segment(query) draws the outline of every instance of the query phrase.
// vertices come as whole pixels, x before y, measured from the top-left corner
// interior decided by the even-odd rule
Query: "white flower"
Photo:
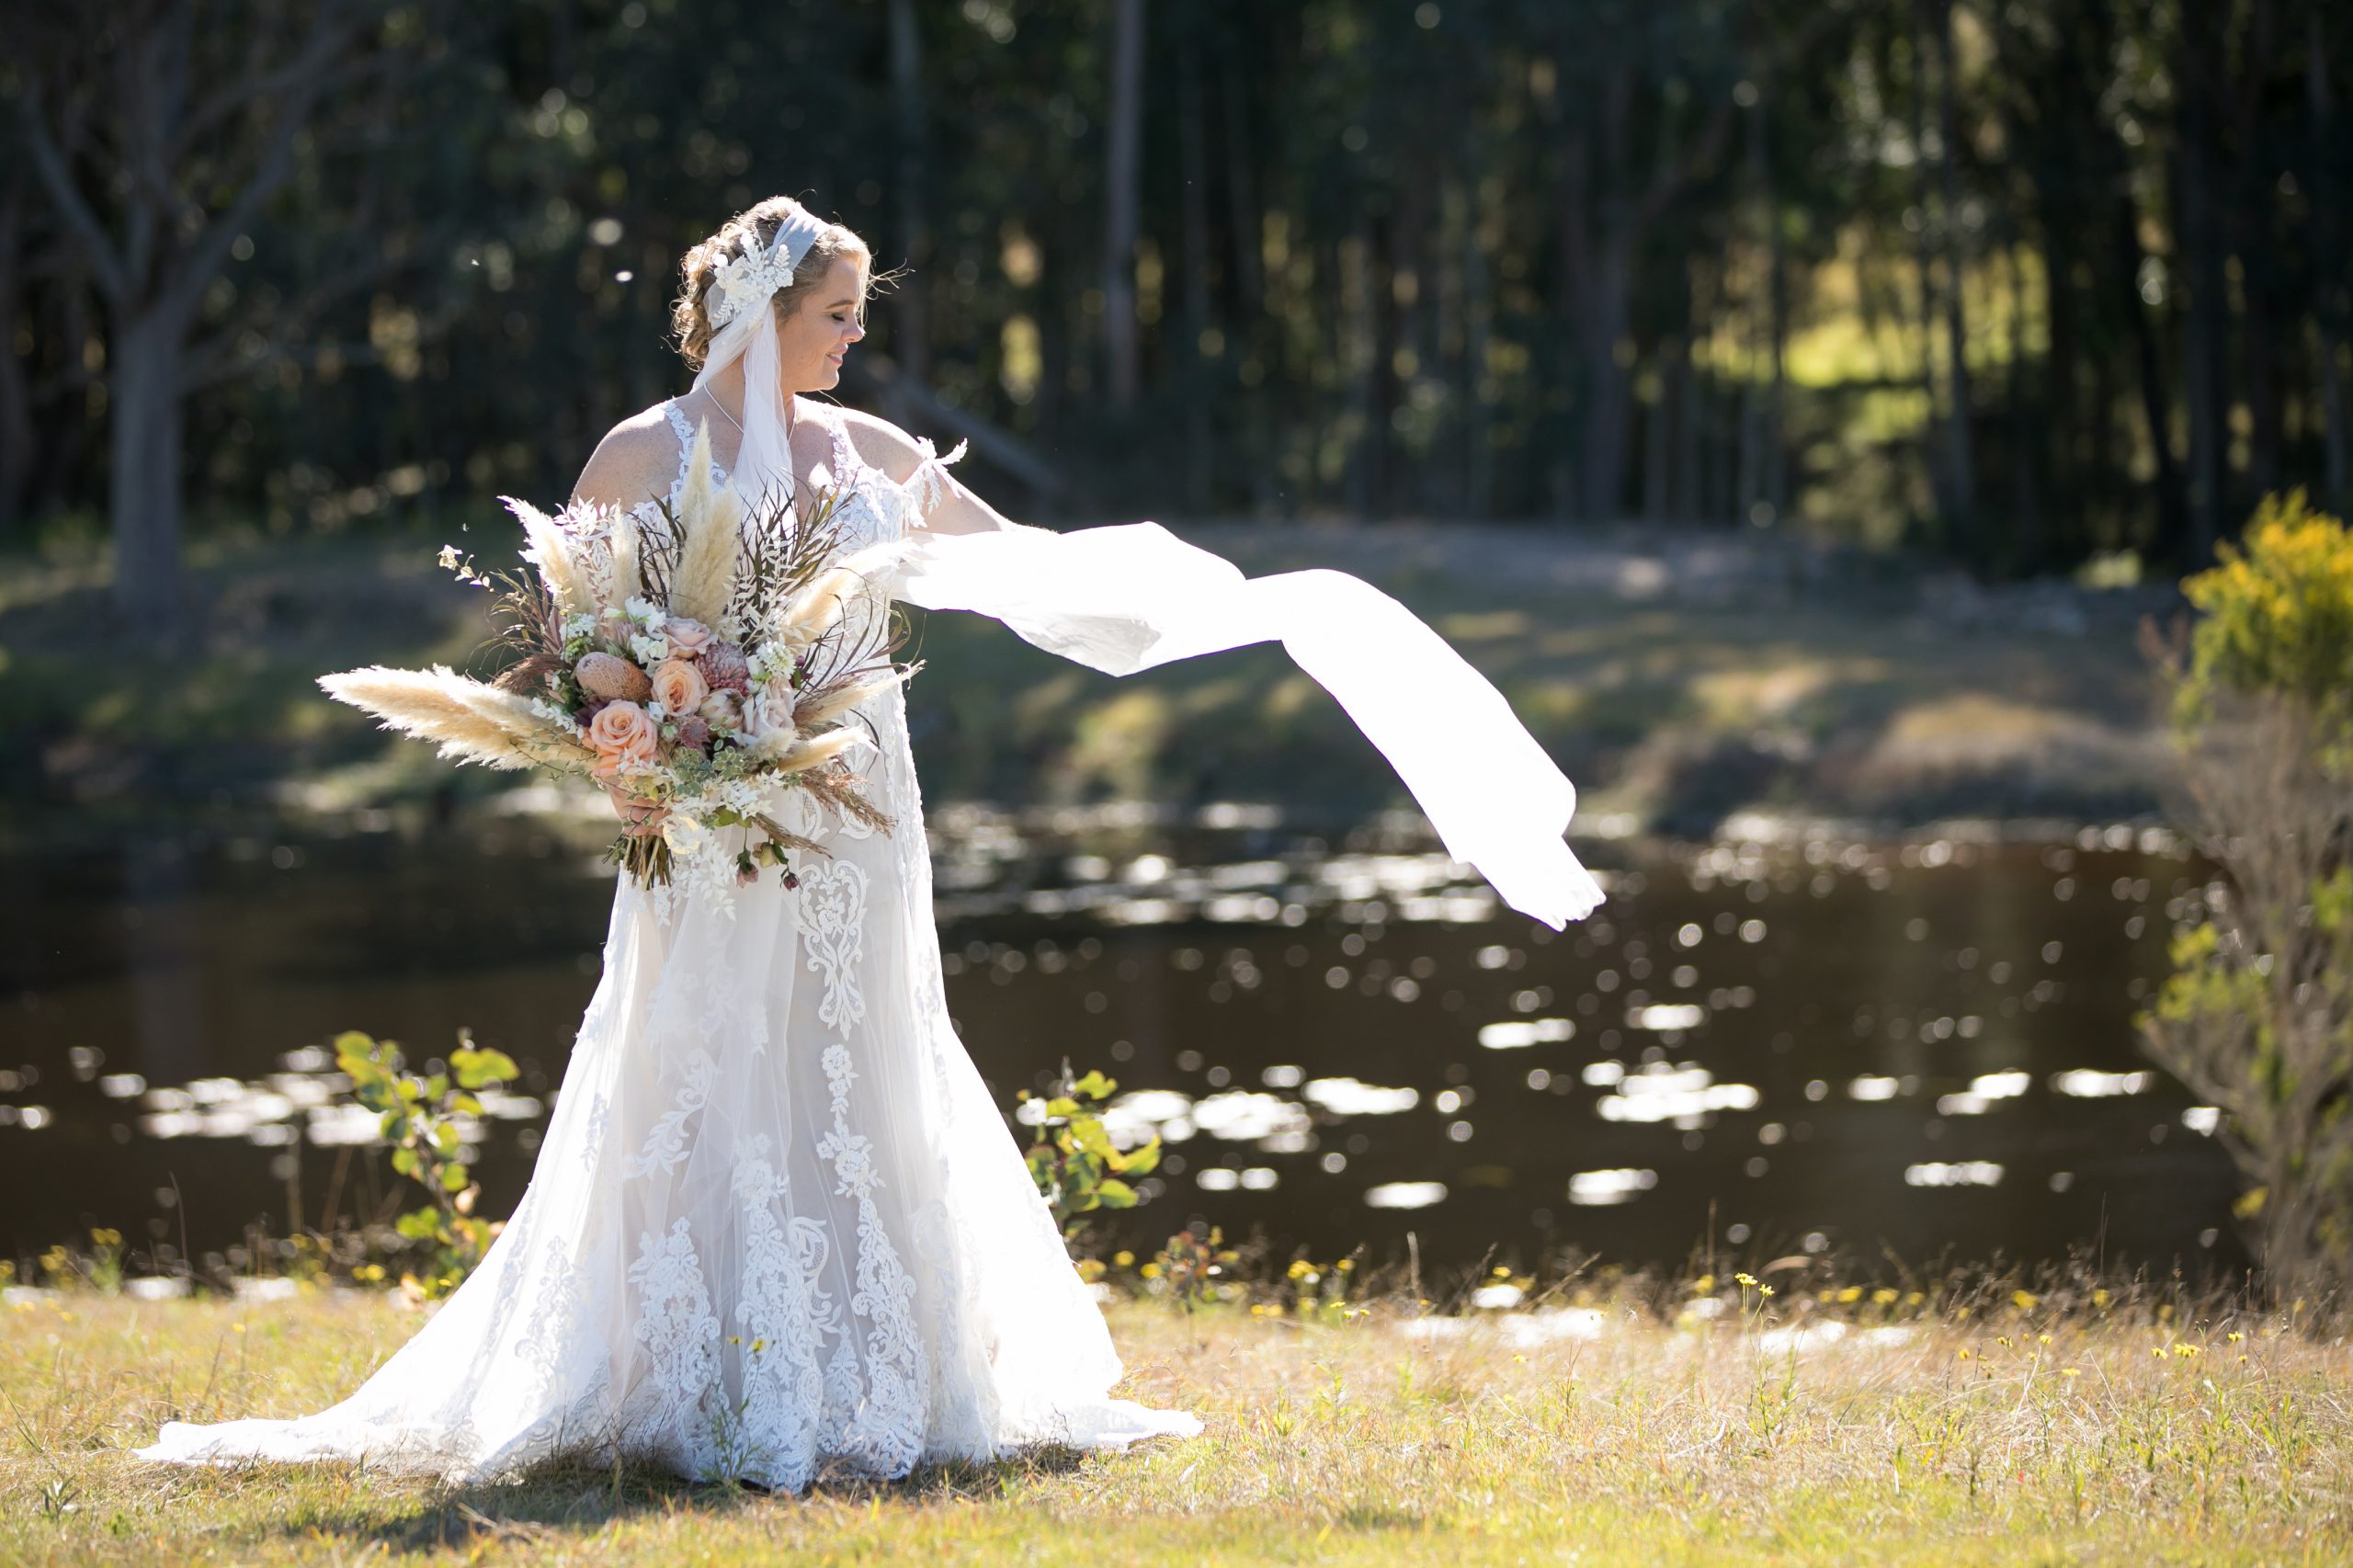
[[[640,665],[650,669],[665,661],[669,655],[669,645],[666,638],[659,635],[632,635],[629,641],[631,651]]]
[[[709,830],[695,818],[675,809],[662,820],[661,835],[675,856],[693,858],[709,839]]]

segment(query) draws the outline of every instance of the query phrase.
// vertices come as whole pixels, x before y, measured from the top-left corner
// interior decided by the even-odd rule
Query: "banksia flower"
[[[632,662],[614,654],[592,653],[584,656],[576,666],[575,676],[582,688],[593,696],[611,700],[643,701],[652,692],[652,680],[645,671]]]

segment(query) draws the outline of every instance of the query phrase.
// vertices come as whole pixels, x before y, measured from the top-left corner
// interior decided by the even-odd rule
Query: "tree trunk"
[[[1256,321],[1264,307],[1263,220],[1256,200],[1245,71],[1230,58],[1220,74],[1223,91],[1226,167],[1238,300],[1233,317],[1237,321]]]
[[[1624,481],[1627,376],[1618,358],[1618,347],[1629,326],[1633,241],[1631,233],[1620,227],[1604,234],[1598,246],[1593,289],[1580,307],[1583,378],[1586,402],[1580,451],[1582,482],[1578,507],[1583,517],[1597,521],[1613,517],[1620,507]]]
[[[2347,279],[2340,268],[2319,267],[2314,304],[2324,403],[2325,483],[2329,502],[2339,510],[2353,506],[2353,410],[2348,410],[2344,358],[2347,344]],[[2309,182],[2315,254],[2323,257],[2343,257],[2346,227],[2340,171],[2341,150],[2331,140],[2332,108],[2329,97],[2323,7],[2315,3],[2308,13],[2307,105],[2311,131]]]
[[[109,347],[110,517],[115,551],[114,597],[118,611],[153,645],[175,646],[183,629],[184,594],[178,483],[184,412],[179,385],[183,330],[175,312],[151,305],[115,317]]]
[[[904,265],[917,270],[912,285],[892,292],[893,355],[903,374],[915,385],[927,385],[932,376],[927,301],[929,286],[924,270],[931,249],[927,219],[925,100],[922,79],[922,38],[914,0],[890,0],[889,17],[892,83],[896,117],[897,152],[896,195]]]
[[[1940,0],[1938,17],[1938,63],[1940,215],[1947,283],[1945,300],[1950,387],[1948,475],[1954,522],[1973,540],[1976,531],[1972,424],[1973,400],[1966,353],[1965,256],[1959,185],[1960,140],[1951,0]]]
[[[1926,148],[1928,91],[1925,0],[1913,0],[1909,35],[1912,75],[1909,100],[1915,173],[1915,200],[1920,221],[1915,233],[1920,375],[1928,414],[1924,452],[1935,512],[1939,523],[1949,523],[1953,510],[1953,483],[1950,469],[1951,443],[1942,437],[1946,415],[1937,367],[1937,321],[1939,314],[1930,213],[1933,208]]]
[[[9,529],[24,513],[29,500],[36,440],[32,419],[32,396],[24,357],[13,351],[0,357],[0,529]],[[24,307],[22,275],[25,201],[21,188],[12,181],[0,195],[0,330],[13,334]]]
[[[1211,412],[1215,402],[1215,363],[1205,351],[1203,340],[1209,329],[1208,276],[1210,265],[1207,210],[1207,147],[1197,24],[1188,19],[1179,44],[1179,103],[1183,244],[1182,273],[1184,332],[1187,341],[1183,361],[1191,368],[1187,395],[1186,494],[1195,515],[1206,515],[1212,506],[1215,462]]]
[[[1140,175],[1143,84],[1142,66],[1145,27],[1145,0],[1114,0],[1110,54],[1112,67],[1107,108],[1108,122],[1103,262],[1104,324],[1108,391],[1113,409],[1123,414],[1132,409],[1140,389],[1140,334],[1134,287],[1135,249],[1140,229]]]
[[[2181,565],[2194,571],[2210,563],[2222,529],[2227,457],[2225,440],[2228,312],[2218,170],[2220,32],[2195,5],[2182,17],[2176,70],[2180,97],[2178,167],[2179,217],[2178,244],[2188,264],[2184,368],[2188,447],[2188,535]]]
[[[1466,504],[1471,516],[1483,519],[1495,515],[1495,465],[1490,416],[1488,362],[1494,319],[1493,291],[1483,239],[1485,199],[1477,182],[1467,183],[1463,193],[1471,216],[1463,230],[1462,256],[1465,331],[1464,416],[1463,437],[1466,448]]]
[[[2022,277],[2021,243],[2016,235],[2005,249],[2005,268],[2008,284],[2009,317],[2006,348],[2014,516],[2007,531],[2010,540],[2008,569],[2021,575],[2029,575],[2042,568],[2047,555],[2040,537],[2037,473],[2040,454],[2027,369],[2024,334],[2026,290]]]

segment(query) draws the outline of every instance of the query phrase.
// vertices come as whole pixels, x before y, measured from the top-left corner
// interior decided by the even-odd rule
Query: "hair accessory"
[[[818,238],[831,226],[798,206],[786,213],[770,245],[737,256],[722,257],[713,267],[713,277],[705,296],[705,311],[714,333],[791,282],[797,267]]]

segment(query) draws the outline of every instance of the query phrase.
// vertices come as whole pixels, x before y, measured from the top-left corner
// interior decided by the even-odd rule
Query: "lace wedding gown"
[[[585,1012],[527,1193],[478,1269],[366,1383],[338,1405],[299,1419],[168,1424],[144,1458],[187,1462],[341,1459],[468,1482],[501,1479],[550,1459],[644,1460],[694,1479],[735,1477],[797,1492],[826,1463],[882,1479],[947,1458],[983,1460],[1047,1442],[1098,1449],[1203,1429],[1197,1417],[1108,1396],[1123,1366],[1005,1123],[951,1027],[943,990],[926,842],[902,694],[895,686],[864,704],[880,747],[861,763],[869,794],[895,824],[888,834],[834,820],[799,791],[779,790],[784,825],[826,845],[832,858],[796,855],[797,892],[768,872],[722,913],[688,895],[664,907],[625,876],[617,884],[600,980]],[[835,420],[834,480],[845,487],[843,549],[901,538],[943,460],[930,455],[904,486],[863,462]],[[689,434],[674,403],[683,484]]]

